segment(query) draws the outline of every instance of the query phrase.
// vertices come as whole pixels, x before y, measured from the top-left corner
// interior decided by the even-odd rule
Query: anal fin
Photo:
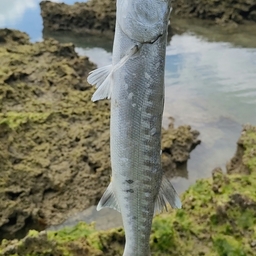
[[[111,208],[119,212],[121,212],[118,204],[115,197],[112,187],[112,183],[110,183],[108,187],[104,193],[102,197],[97,206],[97,211],[98,211],[104,208]]]
[[[169,203],[172,207],[173,208],[178,208],[178,209],[182,207],[182,204],[178,195],[176,191],[170,181],[164,176],[163,177],[161,185],[158,196],[155,203],[155,210],[154,208],[155,214],[164,210],[168,210],[167,206]]]

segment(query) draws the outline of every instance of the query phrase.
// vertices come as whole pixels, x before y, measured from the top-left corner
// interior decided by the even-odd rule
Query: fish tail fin
[[[97,206],[97,211],[99,211],[104,208],[111,208],[119,212],[120,212],[120,209],[114,193],[113,190],[112,182],[111,182],[106,190],[103,195]]]
[[[158,196],[155,203],[155,210],[154,208],[155,214],[164,210],[168,211],[167,205],[169,204],[173,207],[171,208],[176,208],[180,209],[182,206],[182,204],[178,195],[176,191],[170,181],[164,176],[163,177],[161,185]]]

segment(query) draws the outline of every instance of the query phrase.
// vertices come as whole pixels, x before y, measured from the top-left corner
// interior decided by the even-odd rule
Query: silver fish
[[[112,180],[96,208],[99,210],[105,207],[113,208],[121,213],[125,230],[126,242],[123,256],[146,256],[150,255],[149,241],[153,216],[157,212],[167,209],[168,202],[174,208],[181,208],[181,202],[173,186],[163,174],[161,163],[161,128],[164,103],[164,76],[168,21],[170,12],[170,0],[117,0],[116,26],[113,49],[113,60],[111,65],[92,71],[88,78],[88,82],[96,86],[97,90],[92,97],[93,101],[107,98],[111,98],[110,144],[111,154]]]

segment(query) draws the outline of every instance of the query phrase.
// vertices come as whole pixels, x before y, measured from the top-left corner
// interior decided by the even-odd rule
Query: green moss
[[[29,237],[37,237],[39,232],[35,230],[30,230],[28,234]]]
[[[11,253],[13,252],[12,246],[15,245],[15,254],[25,256],[39,256],[57,255],[68,256],[89,255],[94,256],[101,255],[101,252],[95,247],[99,247],[99,235],[96,237],[92,235],[96,232],[93,226],[85,223],[80,223],[75,226],[70,228],[65,228],[59,231],[51,231],[42,233],[32,230],[29,233],[25,238],[19,241],[11,241],[3,240],[0,247],[0,253],[2,248],[6,248],[0,255],[15,255]]]
[[[256,240],[256,235],[254,227],[256,226],[256,193],[255,189],[256,183],[256,172],[248,176],[234,175],[228,176],[224,175],[218,168],[213,173],[213,179],[203,180],[197,181],[183,196],[183,209],[174,211],[170,214],[166,214],[158,216],[154,219],[152,229],[151,244],[153,255],[221,255],[219,256],[251,255],[255,255],[255,249],[250,246],[251,241]]]
[[[46,113],[20,112],[8,112],[4,114],[2,112],[0,115],[0,125],[3,124],[5,124],[12,129],[15,129],[21,125],[26,123],[30,121],[32,122],[41,123],[45,122],[45,120],[49,117],[50,113]]]
[[[253,241],[256,241],[256,194],[255,190],[256,182],[256,173],[252,173],[250,176],[236,175],[226,175],[221,172],[219,168],[213,172],[213,178],[211,179],[197,181],[182,197],[183,205],[183,209],[177,210],[173,210],[169,213],[159,215],[154,218],[152,228],[152,234],[150,240],[152,254],[158,256],[177,255],[186,255],[233,256],[246,256],[255,255],[255,248],[251,245]],[[31,248],[25,252],[28,254],[17,254],[30,256],[39,255],[46,255],[50,251],[42,248],[38,251],[38,245],[43,244],[47,244],[47,248],[51,248],[51,252],[61,252],[61,255],[69,256],[80,255],[78,254],[84,247],[92,255],[122,255],[124,240],[124,233],[122,229],[116,229],[105,231],[97,232],[92,225],[88,225],[84,223],[81,223],[71,228],[65,228],[59,231],[52,231],[48,232],[44,242],[40,241],[40,233],[33,231],[30,232],[27,238],[19,243],[19,251],[24,252],[26,241],[29,237],[37,240],[36,254],[31,253]],[[2,241],[2,248],[7,247],[8,241]],[[28,240],[30,244],[32,240]]]
[[[171,249],[169,248],[176,249],[176,240],[177,238],[174,232],[174,230],[171,224],[171,219],[165,216],[166,217],[156,217],[153,224],[152,229],[152,234],[150,242],[151,242],[151,246],[153,251],[158,251],[162,253],[167,252]]]
[[[161,214],[154,218],[152,226],[152,233],[150,239],[150,243],[152,255],[159,256],[164,256],[171,255],[175,256],[186,255],[196,256],[200,255],[215,256],[251,256],[256,255],[256,249],[255,245],[256,237],[256,172],[252,171],[249,175],[238,174],[226,175],[218,168],[213,171],[212,178],[208,179],[199,180],[186,191],[182,196],[183,208],[178,210],[173,210],[169,213]],[[45,256],[51,254],[55,256],[60,254],[64,256],[90,255],[95,256],[101,256],[122,255],[124,244],[124,233],[123,229],[114,229],[107,231],[96,232],[92,225],[88,225],[84,223],[81,223],[71,228],[66,228],[59,231],[50,231],[44,236],[40,233],[33,231],[24,239],[17,243],[15,254],[28,256],[41,255]],[[8,247],[9,241],[4,240],[0,248],[3,250]],[[254,147],[254,143],[248,144],[245,151]],[[33,246],[29,248],[25,245],[32,242]],[[248,137],[244,135],[243,139]],[[2,254],[6,256],[9,254]]]
[[[249,254],[247,254],[248,252],[244,246],[231,236],[220,235],[213,238],[214,247],[220,256],[246,256]]]
[[[249,171],[256,171],[256,131],[255,127],[249,126],[249,130],[244,134],[242,135],[241,140],[245,148],[245,152],[243,157],[243,161],[246,166],[251,170]]]
[[[81,239],[82,238],[87,239],[88,243],[97,249],[99,248],[99,242],[96,237],[92,235],[96,232],[93,225],[89,225],[85,223],[79,223],[79,224],[73,227],[67,228],[65,228],[59,231],[51,232],[48,233],[48,239],[51,240],[57,241],[59,244],[63,244]]]

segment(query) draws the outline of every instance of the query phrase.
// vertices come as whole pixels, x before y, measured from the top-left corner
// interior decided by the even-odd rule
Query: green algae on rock
[[[190,156],[190,152],[201,142],[198,138],[199,134],[198,130],[192,130],[191,126],[187,125],[180,126],[175,129],[173,123],[170,123],[168,129],[162,129],[162,167],[167,176],[170,177],[180,176],[178,167],[183,164],[187,162]]]
[[[1,238],[15,235],[20,232],[20,236],[25,235],[25,228],[34,222],[36,226],[58,224],[68,216],[89,206],[96,203],[102,192],[102,187],[107,186],[109,179],[109,156],[107,142],[109,138],[108,130],[109,124],[109,104],[105,102],[95,104],[89,101],[94,90],[86,81],[87,74],[96,66],[89,62],[87,57],[79,57],[76,53],[72,44],[60,44],[52,39],[33,44],[26,42],[21,38],[28,38],[26,34],[20,32],[8,30],[0,30],[0,34],[5,36],[0,48],[0,94],[1,104],[0,127],[0,202],[0,234]]]
[[[212,173],[212,179],[199,180],[184,193],[182,197],[183,208],[169,214],[164,214],[156,217],[153,224],[152,230],[151,243],[153,255],[204,255],[221,256],[228,255],[232,256],[241,255],[256,255],[256,192],[255,188],[256,184],[256,166],[250,164],[255,160],[255,155],[248,156],[248,152],[254,152],[256,145],[256,141],[252,139],[256,136],[256,127],[246,125],[238,142],[238,148],[245,148],[239,156],[239,160],[246,158],[248,162],[244,162],[245,167],[250,168],[250,173],[239,172],[241,174],[232,173],[228,168],[228,174],[224,174],[220,168],[216,168]]]
[[[196,182],[183,196],[183,209],[179,210],[173,215],[164,215],[156,217],[154,222],[151,240],[156,255],[239,255],[255,255],[256,251],[254,244],[256,240],[256,232],[255,228],[256,222],[256,194],[254,188],[256,181],[256,176],[254,172],[253,177],[244,176],[226,175],[219,169],[214,169],[212,180],[201,180]],[[158,227],[168,226],[168,228],[162,229]],[[168,241],[174,246],[168,246]],[[251,183],[247,183],[250,179]]]
[[[237,143],[237,150],[235,155],[227,165],[227,169],[228,173],[243,173],[248,174],[252,172],[252,171],[256,169],[256,127],[249,125],[245,125],[244,129],[240,138],[238,142]]]
[[[182,195],[183,208],[179,210],[172,210],[169,214],[165,213],[159,215],[154,218],[150,243],[151,245],[152,255],[161,256],[175,255],[208,256],[250,256],[256,255],[256,166],[251,166],[250,161],[244,163],[251,171],[247,174],[242,173],[228,174],[224,174],[220,168],[213,169],[212,178],[199,180]],[[24,255],[29,256],[40,255],[45,256],[50,254],[53,256],[63,255],[72,256],[77,256],[81,254],[95,256],[105,256],[122,255],[124,243],[124,232],[122,228],[98,232],[94,230],[93,226],[81,223],[72,228],[67,228],[59,231],[41,232],[40,233],[33,231],[24,239],[11,241],[4,240],[0,248],[0,253],[4,256],[15,255],[20,256]],[[255,147],[256,142],[251,140],[256,135],[256,127],[249,126],[245,126],[239,141],[238,147],[246,147],[249,151]],[[242,158],[247,154],[245,149],[244,154],[239,156]]]
[[[124,242],[124,233],[123,229],[114,229],[107,231],[96,232],[93,226],[85,223],[80,223],[71,228],[65,228],[59,231],[53,231],[47,232],[43,231],[39,232],[31,230],[26,237],[20,241],[16,240],[11,241],[3,240],[0,249],[0,255],[5,256],[15,255],[20,256],[46,256],[50,255],[55,256],[78,256],[82,255],[99,256],[107,255],[105,256],[121,255]]]
[[[71,255],[97,255],[97,249],[93,249],[93,242],[92,244],[87,241],[89,234],[95,232],[91,227],[85,224],[81,224],[73,228],[63,230],[57,233],[55,232],[51,232],[47,234],[45,231],[41,232],[34,231],[30,231],[24,239],[19,242],[15,240],[10,243],[6,240],[1,241],[3,242],[1,243],[7,247],[2,251],[0,251],[1,255],[21,255],[26,256],[49,255],[60,255],[64,256]]]
[[[50,113],[37,113],[23,112],[25,113],[19,112],[8,112],[5,114],[0,113],[0,125],[7,125],[9,128],[14,129],[30,121],[34,122],[43,123],[45,122],[48,117],[49,117]]]

